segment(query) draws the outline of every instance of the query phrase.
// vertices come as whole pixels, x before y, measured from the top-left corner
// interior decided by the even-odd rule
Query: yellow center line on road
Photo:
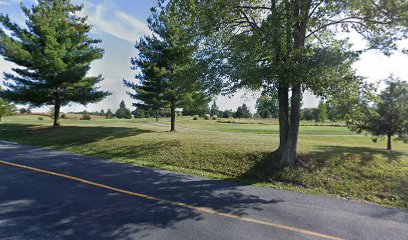
[[[0,160],[0,164],[2,164],[16,167],[33,171],[64,178],[94,186],[130,195],[155,201],[162,203],[181,207],[191,209],[196,211],[239,220],[258,224],[289,231],[321,238],[323,239],[338,240],[345,240],[342,238],[336,237],[308,230],[275,223],[270,222],[247,217],[242,217],[238,215],[230,214],[221,212],[214,210],[208,208],[195,206],[180,202],[162,199],[152,196],[135,192],[130,191],[117,188],[94,182],[71,176],[55,172],[40,169],[32,167],[9,162],[4,161]]]

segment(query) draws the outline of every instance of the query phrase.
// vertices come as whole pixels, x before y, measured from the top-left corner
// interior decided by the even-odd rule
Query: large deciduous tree
[[[377,137],[383,136],[387,136],[387,149],[391,151],[392,145],[391,141],[393,136],[397,136],[405,142],[408,142],[408,84],[406,81],[402,81],[392,78],[386,80],[387,85],[386,89],[381,92],[378,97],[378,102],[373,106],[365,101],[360,104],[364,105],[360,108],[360,112],[356,112],[352,120],[349,124],[350,128],[358,132],[366,131]]]
[[[141,38],[136,47],[139,51],[139,56],[131,61],[134,70],[140,70],[140,74],[136,75],[137,83],[124,80],[124,84],[135,91],[128,94],[138,101],[135,105],[139,107],[156,111],[161,108],[170,107],[171,119],[171,127],[170,131],[175,131],[176,107],[182,107],[185,100],[203,90],[197,74],[196,74],[198,65],[193,55],[197,47],[196,36],[193,29],[183,27],[187,24],[188,19],[184,19],[181,15],[177,14],[180,6],[178,3],[173,3],[163,4],[160,0],[157,8],[152,9],[152,14],[148,20],[148,25],[153,34]]]
[[[28,103],[35,106],[48,105],[54,105],[54,126],[58,126],[60,107],[72,102],[86,104],[99,101],[110,94],[105,91],[100,91],[95,85],[104,79],[101,75],[94,77],[87,76],[92,61],[102,58],[104,50],[95,46],[100,40],[93,39],[88,35],[92,27],[86,23],[86,17],[79,17],[76,13],[81,10],[82,6],[72,4],[69,0],[39,0],[38,4],[29,8],[21,4],[21,8],[26,18],[26,28],[13,23],[8,15],[0,14],[0,24],[4,27],[0,27],[0,54],[7,60],[16,64],[11,73],[4,74],[6,88],[1,96],[17,103],[26,104]]]
[[[264,95],[259,97],[256,103],[256,105],[257,115],[262,118],[278,118],[278,112],[279,114],[278,107],[278,101],[276,97],[271,97]]]
[[[407,37],[408,2],[403,0],[347,0],[341,1],[307,0],[204,0],[200,1],[190,1],[185,6],[185,12],[194,13],[196,20],[196,28],[202,30],[203,42],[201,49],[208,60],[208,69],[223,82],[224,87],[230,92],[240,88],[261,89],[275,94],[279,100],[280,144],[274,155],[276,167],[296,164],[301,101],[305,89],[309,90],[318,96],[327,96],[350,83],[358,81],[351,66],[358,58],[358,51],[352,51],[348,40],[335,37],[338,32],[356,31],[369,43],[367,49],[378,49],[389,55],[396,47],[396,41]]]

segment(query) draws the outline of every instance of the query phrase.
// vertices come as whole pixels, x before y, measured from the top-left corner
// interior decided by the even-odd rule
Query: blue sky
[[[138,55],[134,47],[135,41],[145,34],[149,34],[146,21],[150,13],[150,8],[156,4],[157,0],[102,0],[90,0],[84,1],[74,0],[74,2],[84,4],[84,10],[80,13],[88,16],[88,22],[94,26],[91,32],[92,36],[103,40],[101,45],[105,50],[104,58],[93,63],[90,73],[92,75],[102,74],[105,79],[100,85],[102,89],[111,91],[114,94],[97,104],[90,104],[85,107],[81,105],[75,104],[63,108],[62,110],[66,112],[71,111],[81,111],[85,109],[92,111],[110,108],[113,110],[117,108],[121,100],[124,99],[127,105],[131,106],[132,101],[126,94],[126,90],[122,84],[122,79],[133,79],[134,72],[130,69],[130,58]],[[390,57],[386,57],[374,51],[363,54],[360,61],[354,65],[360,75],[366,76],[370,82],[376,82],[387,77],[392,74],[403,79],[408,80],[408,56],[400,53],[397,53]],[[260,93],[241,91],[234,96],[217,98],[217,103],[221,109],[234,109],[243,103],[248,104],[253,112],[256,99]],[[0,0],[0,12],[8,14],[16,22],[23,25],[25,20],[19,5],[19,0]],[[306,93],[304,100],[304,106],[309,107],[316,106],[318,100],[309,93]],[[356,50],[364,48],[365,43],[356,35],[352,34],[348,36],[355,45]],[[5,71],[9,71],[13,64],[5,61],[0,55],[0,74]],[[32,5],[36,0],[23,0],[24,5]],[[408,48],[408,40],[400,43],[400,48]],[[47,111],[46,107],[34,111]]]

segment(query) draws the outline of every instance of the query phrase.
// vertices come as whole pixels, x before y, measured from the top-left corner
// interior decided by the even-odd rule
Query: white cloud
[[[133,43],[137,40],[142,36],[150,32],[146,22],[138,19],[124,12],[117,9],[117,6],[110,3],[102,3],[97,5],[90,3],[85,2],[84,12],[88,17],[89,23],[93,25],[95,30],[99,32],[104,32],[123,40]]]
[[[381,80],[385,79],[391,74],[404,80],[408,80],[408,68],[405,66],[408,66],[408,55],[403,54],[401,50],[408,47],[408,40],[404,40],[397,43],[399,51],[394,51],[391,56],[386,56],[380,52],[376,50],[371,50],[364,53],[360,56],[360,60],[355,63],[354,67],[359,75],[367,77],[367,81],[372,82],[377,82]],[[353,45],[352,50],[362,50],[367,47],[367,43],[362,37],[362,36],[355,32],[351,32],[348,34],[343,34],[343,36],[349,37],[350,41]]]
[[[250,109],[251,112],[254,113],[256,112],[255,106],[256,104],[256,100],[260,97],[261,93],[257,91],[243,90],[238,90],[234,95],[228,96],[221,96],[221,95],[217,97],[216,102],[220,109],[221,110],[231,110],[235,111],[237,108],[245,103]]]

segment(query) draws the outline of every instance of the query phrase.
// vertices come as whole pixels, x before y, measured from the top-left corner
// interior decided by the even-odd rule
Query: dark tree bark
[[[55,95],[56,99],[55,97],[54,112],[54,118],[53,127],[57,127],[60,126],[59,119],[61,103],[60,97],[58,91]]]
[[[158,118],[158,112],[156,110],[155,115],[156,121],[157,123],[159,119]]]
[[[288,165],[294,165],[297,161],[297,156],[296,152],[297,152],[298,137],[300,122],[300,107],[302,95],[301,88],[300,86],[294,86],[292,89],[291,103],[290,114],[290,128],[288,134],[288,144],[287,151],[288,151],[287,155],[287,159],[284,159],[287,166]]]
[[[278,149],[277,150],[275,155],[278,161],[276,167],[283,167],[285,164],[284,159],[287,159],[286,155],[287,143],[289,128],[289,110],[288,93],[289,91],[287,87],[280,87],[282,86],[278,87],[279,110],[279,128],[280,144]]]
[[[176,111],[176,104],[174,100],[172,100],[171,103],[171,130],[169,131],[174,132],[175,130],[175,126],[176,114],[175,109]]]
[[[391,138],[392,138],[391,134],[388,134],[387,137],[387,150],[392,150],[391,142]]]
[[[299,128],[300,124],[300,108],[302,95],[301,86],[293,86],[292,91],[290,111],[289,110],[288,89],[283,87],[278,88],[279,106],[279,115],[280,137],[280,144],[278,149],[275,155],[277,159],[277,167],[283,167],[296,164],[298,158],[296,153],[297,149]]]

